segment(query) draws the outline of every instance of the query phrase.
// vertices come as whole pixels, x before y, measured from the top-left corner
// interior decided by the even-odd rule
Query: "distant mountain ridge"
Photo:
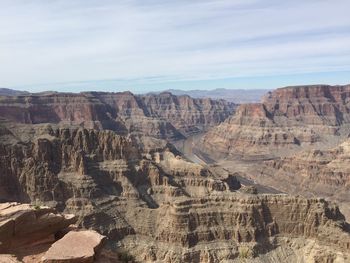
[[[29,92],[25,91],[16,90],[7,88],[0,88],[0,96],[11,96],[26,95],[30,94]]]
[[[219,99],[223,99],[227,101],[232,102],[239,104],[246,103],[254,103],[259,102],[266,93],[270,91],[269,89],[250,89],[252,90],[244,89],[231,89],[220,88],[212,90],[190,90],[170,89],[158,92],[150,92],[146,94],[153,94],[170,93],[176,96],[187,95],[191,97],[200,99],[204,98]],[[46,91],[35,93],[30,92],[6,88],[0,88],[0,96],[20,96],[32,94],[35,95],[47,95],[57,93],[56,91]]]
[[[183,95],[187,95],[194,98],[205,98],[220,99],[224,99],[230,102],[239,103],[250,103],[259,102],[264,95],[271,90],[267,89],[231,89],[220,88],[212,90],[191,90],[185,91],[187,90],[169,89],[162,92],[169,92],[177,96]]]

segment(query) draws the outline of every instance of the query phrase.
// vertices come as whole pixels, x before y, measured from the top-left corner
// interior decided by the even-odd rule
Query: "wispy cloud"
[[[350,0],[311,0],[307,1],[249,0],[186,1],[154,0],[147,1],[139,0],[99,0],[51,1],[1,0],[0,8],[0,85],[15,86],[38,83],[85,81],[103,79],[141,79],[156,76],[174,81],[197,80],[272,75],[342,71],[350,71],[350,19],[348,13],[350,9]]]

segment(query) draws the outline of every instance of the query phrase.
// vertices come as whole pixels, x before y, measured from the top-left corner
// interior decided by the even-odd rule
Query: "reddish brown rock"
[[[18,260],[16,256],[9,254],[0,254],[0,263],[19,263],[22,262]]]
[[[23,95],[15,97],[0,97],[0,116],[8,120],[15,122],[31,124],[44,123],[59,123],[80,125],[87,128],[102,129],[110,129],[124,135],[130,133],[148,135],[160,138],[171,139],[181,138],[185,135],[205,130],[210,126],[216,125],[221,122],[233,112],[235,105],[222,100],[200,99],[194,99],[187,96],[175,96],[168,93],[163,93],[159,95],[135,95],[129,92],[115,93],[90,92],[76,94],[58,93],[49,94]]]
[[[348,219],[350,218],[350,208],[349,204],[350,200],[350,143],[349,139],[343,143],[336,147],[328,149],[318,149],[306,150],[285,158],[281,158],[264,162],[264,164],[260,169],[255,179],[261,183],[267,184],[292,194],[302,194],[305,196],[310,196],[317,195],[338,202]]]
[[[319,143],[329,140],[334,137],[347,135],[347,128],[350,123],[350,107],[349,103],[350,91],[350,86],[335,86],[318,85],[314,86],[305,86],[281,88],[267,94],[260,104],[244,104],[239,107],[234,115],[218,126],[214,128],[205,136],[201,149],[219,157],[230,155],[260,156],[258,155],[273,156],[289,153],[289,151],[297,150],[302,147]]]
[[[57,214],[53,209],[46,207],[36,207],[28,204],[10,203],[2,203],[0,206],[0,254],[15,248],[18,248],[24,245],[29,244],[48,237],[55,234],[60,230],[65,228],[77,221],[74,215],[65,215]]]
[[[90,230],[84,231],[72,231],[68,233],[62,238],[54,243],[45,254],[42,259],[42,263],[61,263],[65,262],[70,263],[90,263],[94,262],[95,255],[99,250],[105,237],[94,231]]]

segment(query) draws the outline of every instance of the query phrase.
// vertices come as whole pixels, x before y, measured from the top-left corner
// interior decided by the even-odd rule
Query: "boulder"
[[[8,254],[0,254],[0,263],[20,263],[20,262],[14,255]]]
[[[0,253],[4,253],[11,248],[17,248],[23,245],[32,243],[48,237],[76,222],[76,219],[74,215],[63,215],[56,213],[55,209],[43,206],[41,207],[28,204],[21,204],[15,202],[11,203],[6,203],[0,204]]]
[[[65,262],[74,263],[84,263],[93,262],[96,253],[100,248],[105,237],[94,231],[90,230],[86,230],[82,231],[72,231],[67,234],[61,239],[54,243],[42,258],[42,262],[47,263],[61,263]]]

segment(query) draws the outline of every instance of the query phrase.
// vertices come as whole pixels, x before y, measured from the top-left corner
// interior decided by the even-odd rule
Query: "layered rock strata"
[[[334,148],[321,150],[317,149],[303,151],[292,156],[274,160],[266,161],[260,170],[260,175],[256,176],[256,180],[266,183],[272,186],[277,187],[293,194],[302,194],[306,196],[318,195],[331,200],[336,201],[340,204],[347,217],[350,218],[350,207],[349,209],[350,196],[350,141],[346,140],[345,142]]]
[[[263,196],[234,194],[205,198],[180,200],[170,204],[161,205],[158,209],[147,212],[141,209],[134,211],[125,211],[130,222],[135,228],[136,236],[128,236],[121,241],[125,249],[136,256],[138,260],[146,262],[239,262],[239,260],[249,260],[257,262],[275,262],[273,261],[259,261],[260,254],[278,253],[278,250],[290,251],[289,255],[280,256],[281,262],[286,262],[289,256],[292,261],[299,257],[305,262],[308,257],[313,262],[332,262],[349,260],[350,236],[349,227],[336,206],[330,205],[324,200],[296,198],[278,195],[267,195]],[[304,244],[301,242],[312,244],[316,247],[302,254],[290,245],[294,243]]]
[[[188,96],[175,96],[169,93],[162,93],[158,95],[135,95],[129,92],[116,93],[87,92],[78,94],[60,93],[38,95],[4,96],[0,97],[0,116],[10,121],[29,124],[48,123],[59,123],[79,125],[87,128],[102,129],[109,129],[123,135],[131,133],[154,136],[158,138],[169,139],[177,139],[190,134],[202,131],[223,121],[234,111],[235,104],[222,100],[200,99],[194,99]]]
[[[340,137],[348,135],[347,129],[350,122],[350,106],[349,102],[350,94],[350,86],[335,86],[318,85],[314,86],[305,86],[281,88],[268,93],[263,99],[261,103],[253,104],[241,104],[237,110],[236,114],[226,120],[225,122],[214,128],[205,136],[201,149],[204,151],[215,154],[218,158],[230,155],[253,156],[278,156],[282,154],[287,154],[291,151],[312,145],[321,144],[331,144]]]
[[[260,262],[349,262],[350,237],[349,226],[336,206],[321,199],[308,199],[283,195],[260,195],[255,187],[242,189],[236,177],[228,172],[224,174],[207,166],[190,162],[167,141],[155,138],[162,133],[157,126],[151,137],[141,135],[148,134],[138,116],[148,115],[162,120],[173,119],[177,130],[187,134],[195,131],[191,127],[201,127],[196,118],[207,125],[216,121],[207,115],[204,119],[195,113],[197,106],[187,99],[178,103],[170,94],[162,94],[157,97],[137,97],[124,93],[130,100],[108,93],[84,93],[84,100],[94,100],[90,113],[80,115],[76,107],[85,103],[74,102],[71,112],[64,107],[52,108],[62,110],[62,116],[50,124],[41,124],[55,117],[47,107],[47,116],[43,115],[41,105],[51,105],[36,97],[20,97],[16,99],[30,98],[28,104],[21,101],[15,106],[23,109],[24,115],[13,114],[11,106],[7,116],[24,116],[23,121],[10,122],[2,120],[0,128],[0,200],[5,201],[27,201],[38,205],[46,204],[65,212],[76,214],[79,228],[92,229],[109,237],[102,252],[103,262],[115,262],[119,260],[146,262],[237,262],[243,261]],[[249,112],[253,112],[253,127],[264,128],[266,124],[258,118],[270,118],[270,128],[275,132],[286,127],[292,132],[303,125],[296,120],[276,125],[287,117],[280,116],[276,108],[274,116],[269,115],[273,110],[261,105],[250,105]],[[344,126],[346,122],[336,124],[330,116],[323,123],[305,117],[306,128],[325,127],[330,137],[335,136],[333,128]],[[308,138],[309,130],[305,129],[298,138],[300,144],[291,141],[284,144],[297,146],[312,145],[322,141]],[[58,242],[43,259],[62,260],[61,256],[57,254]],[[250,122],[249,115],[242,106],[236,117],[241,115],[241,123]],[[33,109],[32,99],[37,100],[38,113],[27,115],[27,109]],[[108,112],[112,117],[103,122],[93,117]],[[124,129],[125,134],[110,124],[117,120]],[[60,240],[77,241],[84,237],[70,239],[70,232]],[[54,94],[43,97],[55,100],[63,94]],[[270,147],[273,143],[261,140],[258,144]],[[238,146],[250,149],[248,144],[236,141]],[[93,245],[86,254],[91,262]],[[114,113],[124,117],[116,118],[109,109],[119,109]],[[107,108],[100,111],[94,111],[96,105]],[[7,98],[8,105],[13,105],[14,98]],[[147,114],[138,106],[146,104]],[[239,136],[247,136],[241,130]],[[222,145],[218,144],[217,149],[221,151]],[[213,107],[209,104],[201,109]],[[254,130],[248,133],[256,136]],[[339,136],[344,131],[338,129]]]
[[[233,186],[225,182],[215,177],[210,170],[202,166],[187,161],[181,157],[174,147],[165,141],[147,137],[128,138],[118,135],[111,131],[90,130],[78,127],[64,128],[53,125],[16,125],[7,124],[2,130],[0,149],[0,168],[2,172],[0,178],[0,196],[3,201],[41,202],[52,205],[62,210],[76,214],[79,218],[80,225],[88,228],[93,227],[108,235],[123,235],[134,231],[118,211],[117,204],[144,205],[150,208],[155,208],[159,206],[159,200],[166,200],[175,196],[202,196],[215,191],[227,191]]]
[[[240,186],[233,176],[224,177],[201,165],[188,162],[166,141],[146,137],[128,138],[118,135],[111,131],[90,130],[78,127],[65,128],[54,125],[22,125],[7,123],[1,129],[1,179],[1,198],[6,199],[25,200],[37,203],[49,204],[67,212],[77,214],[79,227],[94,229],[103,234],[108,235],[111,252],[146,262],[215,262],[222,260],[235,261],[241,257],[258,258],[264,253],[272,253],[281,247],[296,252],[283,241],[298,242],[295,238],[301,238],[305,242],[313,242],[323,249],[325,245],[333,248],[325,253],[323,258],[331,257],[347,259],[347,255],[349,232],[348,227],[338,209],[324,201],[269,195],[265,196],[235,192]],[[115,248],[117,240],[120,246]]]

